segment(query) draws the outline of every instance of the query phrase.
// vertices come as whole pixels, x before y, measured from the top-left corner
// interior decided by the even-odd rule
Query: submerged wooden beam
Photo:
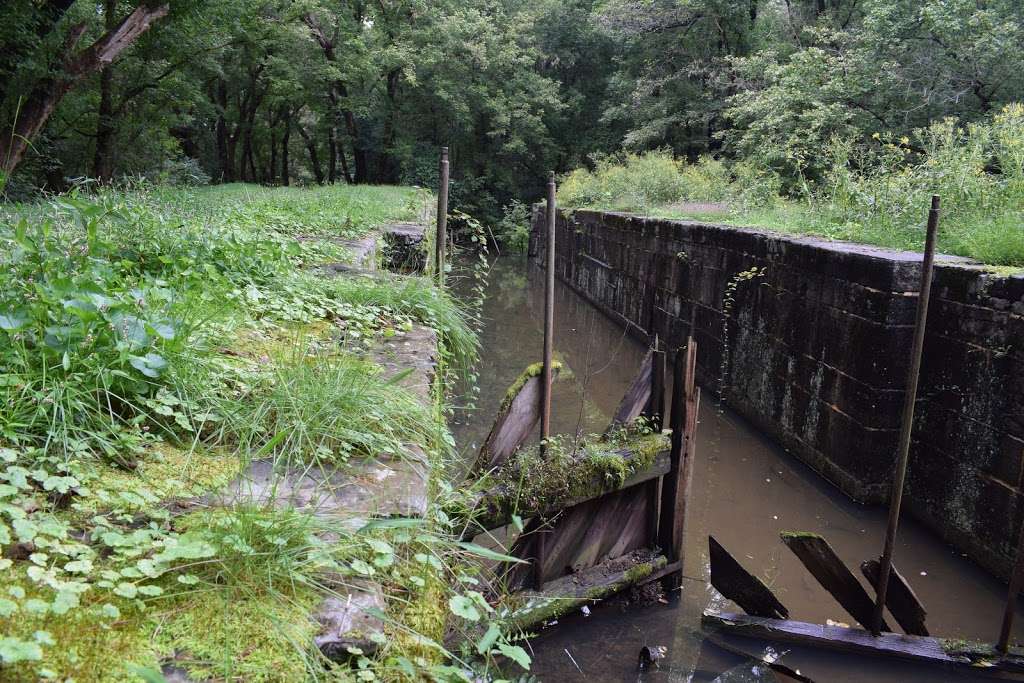
[[[624,556],[603,562],[589,569],[571,574],[546,583],[541,591],[523,591],[517,594],[524,602],[523,606],[512,613],[510,620],[512,624],[521,629],[527,629],[540,623],[560,616],[588,604],[592,604],[639,583],[666,564],[665,557],[649,551],[634,551]]]
[[[924,636],[930,635],[925,625],[926,611],[922,604],[906,580],[893,564],[890,572],[889,583],[886,599],[886,605],[893,616],[906,633],[913,635]],[[862,573],[872,586],[877,586],[880,565],[878,560],[867,560],[860,565]]]
[[[800,683],[815,683],[811,679],[803,675],[798,671],[776,661],[763,652],[755,654],[733,645],[724,639],[713,634],[703,634],[704,640],[721,649],[737,656],[752,660],[767,667],[788,680],[794,680]]]
[[[543,391],[543,363],[538,363],[528,367],[509,389],[496,417],[492,428],[480,450],[473,472],[479,473],[499,466],[521,446],[534,430],[541,418],[541,395]],[[561,368],[561,364],[556,362],[552,366],[552,376],[556,377]]]
[[[873,621],[874,602],[856,577],[842,561],[824,538],[818,534],[803,532],[782,532],[780,535],[783,541],[795,554],[814,577],[856,621],[866,628],[871,628]],[[887,631],[892,631],[883,621],[882,628]]]
[[[615,412],[611,423],[605,433],[607,434],[623,427],[634,421],[641,413],[649,402],[651,396],[653,369],[653,350],[648,350],[635,377],[630,384]]]
[[[789,617],[789,611],[760,580],[749,573],[711,536],[709,538],[711,585],[725,597],[734,602],[749,614],[757,616],[784,619]]]
[[[1024,674],[1024,654],[1016,648],[1003,658],[989,645],[957,640],[889,633],[876,636],[863,629],[823,625],[707,610],[703,613],[702,624],[705,629],[727,634],[826,649],[854,654],[888,656],[917,662],[962,667],[973,672],[992,674]]]

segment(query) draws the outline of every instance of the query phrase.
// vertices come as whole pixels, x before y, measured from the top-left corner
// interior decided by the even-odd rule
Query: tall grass
[[[1012,104],[983,122],[964,126],[954,119],[946,119],[902,137],[882,131],[862,140],[834,139],[822,153],[827,171],[816,184],[804,179],[800,195],[781,196],[784,184],[768,162],[754,158],[728,162],[705,157],[692,164],[676,160],[664,151],[603,160],[593,170],[579,169],[563,179],[558,197],[563,206],[635,211],[673,217],[707,218],[737,224],[759,224],[771,229],[875,244],[900,249],[920,249],[923,238],[922,225],[932,193],[943,198],[943,215],[938,244],[943,252],[971,257],[992,265],[1024,266],[1024,105]],[[723,202],[727,209],[711,211],[705,206],[686,206],[690,203]]]

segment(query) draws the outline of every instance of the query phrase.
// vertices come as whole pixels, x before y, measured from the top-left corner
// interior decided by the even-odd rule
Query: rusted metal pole
[[[875,636],[880,634],[892,565],[907,468],[921,365],[933,273],[934,255],[940,208],[940,197],[933,194],[929,214],[914,332],[898,449],[898,455],[892,487],[887,528],[876,588],[877,594],[872,623],[872,631]]]
[[[1024,584],[1024,524],[1022,524],[1018,539],[1016,560],[1010,578],[1007,600],[1000,632],[999,639],[995,649],[1001,654],[1007,653],[1016,611],[1017,598]]]
[[[449,151],[448,147],[442,147],[440,165],[440,178],[438,196],[435,243],[435,264],[438,284],[443,286],[445,279],[447,234],[447,222],[450,176]]]
[[[544,448],[544,441],[550,437],[550,425],[554,328],[554,285],[555,271],[556,187],[554,171],[549,176],[547,191],[547,228],[545,282],[544,325],[541,413],[541,429],[542,453]]]

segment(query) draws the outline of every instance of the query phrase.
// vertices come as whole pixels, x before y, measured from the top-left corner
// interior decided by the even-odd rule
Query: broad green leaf
[[[505,656],[517,663],[523,669],[528,670],[531,664],[531,659],[522,647],[513,645],[506,643],[498,643],[498,650]]]
[[[481,615],[476,606],[476,601],[469,597],[460,595],[456,595],[449,599],[449,608],[452,613],[467,620],[475,622],[480,620]]]

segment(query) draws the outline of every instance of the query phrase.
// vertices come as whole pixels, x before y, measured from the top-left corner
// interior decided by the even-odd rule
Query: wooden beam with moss
[[[501,466],[513,454],[517,451],[533,431],[540,419],[540,399],[542,386],[541,377],[544,363],[536,363],[529,366],[525,370],[508,389],[499,409],[493,425],[480,450],[471,472],[477,474]],[[552,377],[555,379],[563,366],[557,361],[552,364]]]
[[[608,440],[584,446],[573,452],[566,452],[555,444],[542,459],[537,447],[521,450],[493,475],[491,484],[480,497],[477,516],[474,521],[476,530],[491,530],[510,523],[514,514],[522,518],[549,515],[595,498],[632,487],[662,476],[669,471],[669,436],[663,433],[622,436],[627,432],[619,432]]]
[[[863,629],[824,625],[707,610],[703,613],[702,623],[703,629],[721,633],[809,647],[816,647],[853,654],[886,656],[923,663],[951,666],[966,671],[994,674],[1024,674],[1024,650],[1014,647],[1006,656],[1000,656],[992,645],[962,640],[886,633],[875,636]]]
[[[585,605],[593,604],[640,583],[666,565],[667,561],[664,556],[648,550],[638,550],[621,557],[605,561],[586,570],[567,575],[546,583],[540,591],[526,591],[516,594],[524,603],[509,616],[509,620],[514,626],[524,630],[561,616]]]

